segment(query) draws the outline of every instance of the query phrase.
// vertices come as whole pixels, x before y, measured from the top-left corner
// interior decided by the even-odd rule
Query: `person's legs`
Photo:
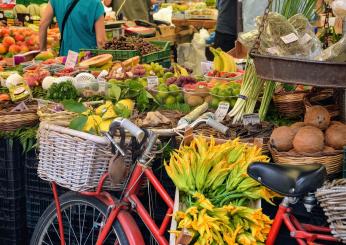
[[[220,48],[224,51],[227,52],[231,50],[231,49],[235,47],[235,43],[236,39],[237,39],[235,35],[233,35],[222,33],[216,31],[215,35],[215,39],[214,46],[216,48]]]

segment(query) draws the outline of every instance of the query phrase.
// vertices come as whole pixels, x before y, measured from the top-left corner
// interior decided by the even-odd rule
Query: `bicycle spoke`
[[[54,229],[54,230],[57,235],[59,239],[60,240],[61,240],[60,237],[60,235],[55,226],[53,222],[52,225]]]
[[[49,235],[49,233],[47,233],[48,238],[50,242],[50,244],[54,244],[53,243]]]
[[[87,206],[85,205],[84,204],[85,210],[84,208],[83,221],[82,230],[81,237],[82,235],[84,230],[85,218]]]
[[[95,228],[94,224],[93,226],[90,232],[89,232],[84,244],[82,245],[85,245],[88,240],[89,237]],[[96,220],[98,219],[101,214],[100,212]],[[93,239],[92,240],[93,242]]]
[[[67,215],[65,210],[64,209],[64,213],[66,217],[70,227],[71,229],[70,228],[69,231],[69,245],[71,240],[70,237],[71,230],[72,228],[72,231],[75,238],[78,244],[79,244],[78,241],[77,236],[75,234],[74,230],[70,221]]]

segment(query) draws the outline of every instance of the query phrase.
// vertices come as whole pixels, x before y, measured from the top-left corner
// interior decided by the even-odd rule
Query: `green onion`
[[[264,120],[266,116],[270,103],[276,87],[276,83],[272,81],[266,81],[265,83],[265,87],[261,103],[259,111],[259,116],[261,120]]]

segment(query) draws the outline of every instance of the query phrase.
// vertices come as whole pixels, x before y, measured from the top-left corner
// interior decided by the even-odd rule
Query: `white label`
[[[285,36],[280,37],[283,41],[286,45],[287,44],[297,41],[299,39],[297,35],[295,33],[291,33]]]
[[[78,59],[78,53],[70,50],[68,52],[67,58],[65,64],[65,68],[74,68],[76,66]]]
[[[227,102],[220,102],[217,109],[215,113],[215,117],[218,122],[219,122],[223,121],[230,107],[230,104]]]
[[[329,26],[335,26],[336,21],[336,17],[330,17],[329,20]]]
[[[303,37],[301,38],[299,42],[301,42],[299,43],[303,45],[309,42],[312,38],[309,34],[305,33]]]
[[[157,87],[159,83],[158,77],[156,76],[151,76],[147,77],[147,84],[148,84],[147,86],[149,89]]]
[[[251,113],[253,114],[249,114],[243,115],[243,124],[244,126],[249,125],[255,125],[260,124],[260,121],[259,114],[255,113]]]
[[[202,61],[201,64],[201,68],[202,74],[206,74],[210,71],[212,70],[213,62],[207,61]]]

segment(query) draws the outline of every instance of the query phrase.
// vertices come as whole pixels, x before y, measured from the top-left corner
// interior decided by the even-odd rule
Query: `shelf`
[[[306,60],[291,58],[287,58],[256,54],[250,54],[253,58],[258,76],[264,79],[294,84],[301,84],[322,87],[346,88],[346,62],[342,63],[332,62],[323,62]]]

